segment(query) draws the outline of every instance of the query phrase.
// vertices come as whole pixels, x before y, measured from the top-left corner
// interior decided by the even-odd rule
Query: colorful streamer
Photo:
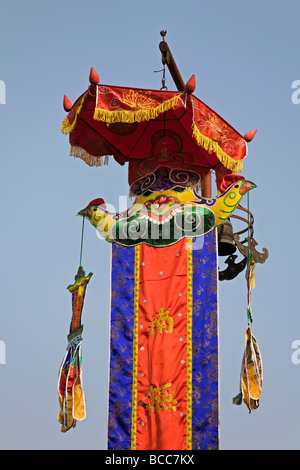
[[[80,266],[75,277],[75,283],[68,286],[68,290],[72,293],[72,311],[73,311],[68,338],[68,343],[65,356],[63,360],[59,373],[58,388],[60,411],[58,416],[58,420],[61,424],[61,431],[64,432],[75,426],[77,421],[85,418],[85,404],[82,386],[82,339],[83,325],[81,321],[86,289],[92,275],[92,273],[86,276],[82,267]]]
[[[250,413],[259,407],[259,401],[261,394],[263,378],[262,361],[258,343],[252,332],[252,322],[253,322],[251,306],[251,291],[255,286],[254,270],[255,264],[252,253],[250,249],[250,236],[249,229],[250,225],[248,219],[248,248],[246,273],[247,291],[247,318],[248,324],[245,335],[245,348],[242,361],[240,377],[240,391],[238,395],[233,398],[233,404],[241,405],[243,401],[246,405]],[[248,216],[249,218],[249,192],[247,195]]]

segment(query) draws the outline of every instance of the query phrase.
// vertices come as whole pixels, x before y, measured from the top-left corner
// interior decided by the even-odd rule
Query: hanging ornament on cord
[[[58,389],[60,409],[58,420],[61,424],[61,431],[64,432],[75,426],[78,420],[83,420],[86,416],[84,395],[82,385],[82,334],[83,330],[82,315],[84,301],[87,286],[93,273],[86,274],[81,265],[84,227],[84,219],[83,217],[80,257],[80,264],[73,284],[66,287],[72,295],[72,316],[69,333],[67,337],[68,341],[66,352],[59,371]]]
[[[251,306],[251,290],[255,288],[254,271],[255,263],[254,263],[252,254],[250,250],[250,245],[249,220],[248,222],[248,252],[246,273],[247,291],[247,318],[248,324],[245,335],[245,348],[241,365],[240,384],[240,392],[237,396],[233,398],[233,403],[239,405],[244,401],[250,413],[259,407],[259,401],[261,394],[263,376],[261,355],[257,341],[252,332],[252,324],[253,322]],[[249,213],[249,192],[248,194],[248,215]]]

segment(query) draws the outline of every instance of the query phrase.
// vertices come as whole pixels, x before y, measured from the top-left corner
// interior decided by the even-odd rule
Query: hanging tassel
[[[246,343],[242,363],[240,379],[240,392],[237,396],[233,398],[233,403],[239,405],[244,401],[250,413],[259,407],[259,399],[261,395],[262,383],[263,379],[262,374],[262,364],[261,357],[257,341],[253,335],[251,330],[251,326],[249,325],[245,334]]]
[[[87,277],[81,265],[75,277],[75,283],[69,286],[68,289],[72,294],[72,310],[73,310],[69,334],[67,338],[68,342],[66,353],[59,371],[58,389],[60,409],[58,416],[58,420],[61,424],[61,431],[65,432],[75,426],[77,421],[83,420],[86,416],[85,409],[85,403],[82,385],[82,338],[83,326],[81,322],[82,313],[86,289],[92,275],[91,272]]]
[[[248,255],[246,272],[247,292],[247,314],[248,326],[245,335],[246,343],[242,362],[240,378],[240,393],[233,398],[233,404],[241,405],[243,401],[244,401],[250,413],[259,407],[259,401],[261,393],[263,377],[262,366],[262,362],[260,352],[256,338],[253,336],[251,326],[253,321],[250,301],[251,291],[255,286],[254,271],[255,263],[253,259],[253,255],[250,249],[249,218],[248,221]],[[248,195],[248,215],[249,213],[249,193]]]
[[[59,379],[59,384],[58,388],[59,392],[59,401],[61,410],[58,416],[58,420],[62,424],[61,431],[65,432],[76,425],[77,420],[81,420],[85,418],[85,406],[83,392],[81,382],[82,382],[81,373],[81,364],[82,360],[81,355],[81,335],[76,338],[77,342],[69,342],[67,349],[67,352],[60,370]]]

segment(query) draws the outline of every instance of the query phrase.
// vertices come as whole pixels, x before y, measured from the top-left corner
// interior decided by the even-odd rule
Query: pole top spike
[[[257,129],[255,129],[249,132],[244,135],[244,140],[245,138],[246,142],[248,142],[252,141],[257,131]]]
[[[191,94],[195,91],[196,85],[195,75],[192,75],[190,79],[188,81],[185,86],[185,91],[190,94]]]
[[[91,67],[89,78],[89,80],[91,84],[95,84],[95,85],[99,83],[100,81],[99,76],[93,67]]]
[[[71,102],[67,96],[65,95],[64,94],[63,102],[63,106],[65,111],[68,112],[72,109],[73,106]]]

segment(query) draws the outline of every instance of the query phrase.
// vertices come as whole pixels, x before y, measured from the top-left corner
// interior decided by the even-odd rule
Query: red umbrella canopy
[[[130,186],[154,174],[160,168],[173,173],[173,178],[179,178],[179,171],[181,170],[193,177],[202,175],[215,168],[219,187],[225,175],[232,175],[243,170],[243,161],[247,154],[247,142],[253,138],[255,131],[242,136],[213,110],[193,95],[194,87],[190,86],[192,78],[188,83],[185,92],[160,90],[152,90],[113,86],[99,84],[97,75],[92,68],[90,78],[91,84],[85,93],[78,98],[73,106],[65,95],[64,102],[65,110],[69,112],[62,125],[62,132],[69,135],[69,141],[71,146],[70,155],[83,159],[89,166],[98,166],[107,163],[108,156],[113,156],[121,166],[128,162],[129,182]]]

